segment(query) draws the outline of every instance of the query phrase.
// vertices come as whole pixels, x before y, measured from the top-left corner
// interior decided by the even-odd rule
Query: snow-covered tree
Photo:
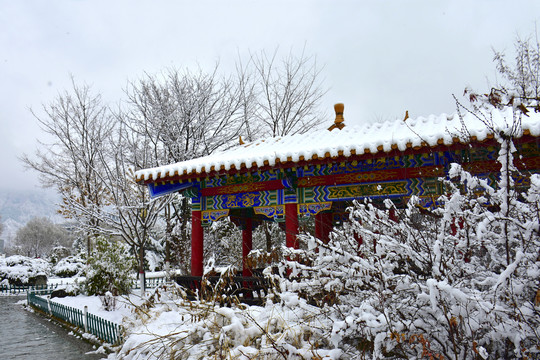
[[[242,102],[239,93],[239,86],[229,78],[218,76],[217,65],[213,72],[207,73],[201,70],[197,72],[170,70],[162,76],[147,76],[137,82],[132,82],[126,92],[129,106],[122,114],[122,119],[129,129],[144,136],[147,144],[146,165],[162,165],[207,155],[219,149],[230,146],[237,140],[242,124]]]
[[[536,35],[535,37],[522,38],[518,37],[514,44],[514,63],[508,63],[504,52],[499,51],[495,51],[494,61],[495,61],[498,73],[502,76],[501,82],[498,86],[499,88],[520,101],[532,105],[537,105],[540,98],[540,44]]]
[[[111,134],[111,146],[109,152],[101,155],[99,159],[102,171],[98,175],[107,196],[107,206],[100,211],[99,216],[101,227],[95,229],[98,233],[113,237],[120,238],[136,252],[137,256],[138,269],[144,289],[146,251],[151,247],[160,247],[158,240],[162,236],[164,229],[156,226],[165,205],[169,202],[169,197],[165,196],[151,201],[147,190],[135,182],[133,159],[138,156],[137,152],[141,150],[139,141],[140,135],[134,132],[128,131],[120,125],[117,133]]]
[[[45,140],[40,141],[40,145],[33,156],[23,155],[22,160],[26,166],[38,172],[42,186],[56,189],[62,197],[61,213],[66,217],[76,220],[80,230],[84,232],[87,237],[87,247],[90,252],[91,237],[88,233],[87,226],[94,228],[98,225],[98,219],[95,215],[103,204],[104,189],[97,175],[100,171],[98,155],[105,150],[108,144],[105,140],[106,135],[110,133],[114,125],[108,109],[103,103],[100,95],[93,95],[88,86],[78,86],[72,78],[73,91],[61,93],[52,103],[43,106],[43,114],[32,111],[45,133]]]
[[[537,112],[540,111],[540,46],[537,35],[526,38],[518,37],[514,44],[514,61],[508,61],[506,52],[498,51],[494,51],[494,60],[497,71],[500,77],[488,93],[477,93],[472,89],[466,88],[464,93],[470,102],[471,107],[476,111],[482,110],[488,110],[492,107],[496,107],[500,109],[510,106],[523,112],[526,116],[529,111],[533,110]]]
[[[216,266],[229,266],[238,270],[242,268],[242,237],[241,230],[231,221],[227,218],[212,222],[212,226],[205,231],[205,239],[208,239],[208,244],[205,248],[205,259],[212,259]]]
[[[320,103],[327,90],[324,88],[321,76],[321,69],[318,65],[315,56],[310,56],[305,53],[305,48],[298,57],[290,53],[287,57],[278,58],[278,49],[276,49],[271,56],[264,52],[253,55],[246,71],[253,73],[249,78],[254,84],[253,88],[256,105],[254,109],[255,121],[252,131],[255,137],[281,136],[307,132],[321,124],[324,119],[324,112],[319,109]]]
[[[241,89],[232,79],[218,76],[217,67],[212,72],[206,73],[201,70],[197,72],[170,70],[162,76],[147,76],[139,81],[131,83],[126,92],[128,97],[128,107],[122,111],[119,117],[125,128],[137,135],[139,147],[138,151],[132,155],[132,164],[136,170],[185,160],[210,154],[216,150],[229,147],[237,141],[239,132],[243,125],[243,115]],[[167,205],[167,211],[163,214],[167,230],[166,249],[175,248],[173,241],[189,242],[190,207],[187,198],[178,197],[173,204]],[[180,237],[175,239],[172,234],[176,234]]]
[[[26,256],[39,257],[46,257],[52,250],[55,246],[71,247],[72,238],[68,232],[62,227],[52,223],[48,218],[34,218],[26,222],[28,223],[17,231],[15,239],[15,245],[18,251]]]

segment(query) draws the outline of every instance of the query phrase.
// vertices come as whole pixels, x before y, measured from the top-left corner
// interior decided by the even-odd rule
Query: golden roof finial
[[[333,125],[328,128],[329,132],[336,128],[340,130],[344,127],[345,127],[343,114],[344,112],[344,104],[342,103],[338,103],[334,105],[334,106],[336,117]]]

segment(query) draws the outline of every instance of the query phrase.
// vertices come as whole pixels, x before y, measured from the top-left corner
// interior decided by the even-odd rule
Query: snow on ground
[[[116,309],[112,311],[108,311],[104,310],[100,297],[94,296],[79,295],[74,297],[56,298],[51,299],[51,301],[67,306],[78,309],[83,310],[86,305],[88,308],[88,312],[92,314],[121,325],[124,318],[125,317],[129,318],[133,316],[132,312],[135,306],[142,303],[140,296],[133,294],[126,296],[118,296],[116,300]]]
[[[133,309],[141,304],[143,300],[140,295],[140,290],[133,290],[132,294],[125,296],[117,296],[116,305],[116,309],[112,311],[108,311],[104,310],[101,300],[99,296],[93,296],[79,295],[74,297],[56,298],[50,300],[64,305],[83,310],[85,306],[88,306],[88,312],[121,325],[124,317],[131,317]],[[65,288],[77,283],[81,284],[86,279],[83,277],[73,277],[69,278],[48,278],[48,285],[58,285],[58,288]],[[147,279],[160,278],[165,277],[166,273],[162,272],[148,272],[146,275]],[[148,290],[146,294],[150,294],[154,290]]]

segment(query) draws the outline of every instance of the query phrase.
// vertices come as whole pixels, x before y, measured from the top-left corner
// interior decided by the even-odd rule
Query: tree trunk
[[[168,264],[170,263],[170,254],[171,248],[170,243],[172,239],[172,232],[173,226],[172,228],[171,209],[171,205],[170,203],[166,206],[165,210],[166,224],[165,245],[165,263]]]
[[[145,292],[145,278],[144,261],[144,257],[145,253],[144,250],[144,246],[141,245],[139,248],[139,277],[141,292],[141,296],[144,296]]]
[[[266,245],[266,249],[267,253],[271,253],[272,249],[272,241],[271,234],[269,228],[269,226],[267,222],[263,222],[264,231],[265,233]]]

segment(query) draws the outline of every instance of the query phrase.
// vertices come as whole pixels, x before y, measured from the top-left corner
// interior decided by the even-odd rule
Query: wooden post
[[[84,331],[87,332],[88,332],[88,306],[86,305],[84,306],[83,315],[83,321]]]
[[[202,211],[192,211],[192,238],[191,271],[191,276],[203,276],[203,239],[202,216]]]
[[[286,227],[286,246],[291,248],[298,249],[299,247],[297,235],[298,235],[298,211],[296,203],[290,203],[285,205],[285,215],[286,219],[285,223]]]
[[[247,262],[247,257],[252,249],[252,218],[245,218],[245,225],[242,231],[242,264],[243,266],[242,275],[246,277],[252,276],[252,270],[248,267]]]

